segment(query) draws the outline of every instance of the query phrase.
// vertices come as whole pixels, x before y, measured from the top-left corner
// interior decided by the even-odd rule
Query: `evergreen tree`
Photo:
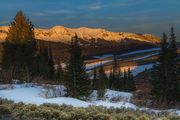
[[[45,79],[49,79],[49,72],[48,74],[49,70],[48,61],[49,60],[48,55],[48,49],[45,45],[45,42],[43,41],[40,42],[40,47],[38,48],[40,48],[38,52],[38,54],[36,58],[36,69],[37,73],[36,71],[36,76],[40,76],[44,78]]]
[[[111,70],[109,76],[108,80],[109,78],[109,89],[114,89],[113,84],[114,78],[113,74],[113,70]]]
[[[94,90],[97,90],[98,79],[97,78],[97,72],[96,67],[93,71],[93,80],[92,85]]]
[[[98,80],[97,87],[97,91],[98,97],[99,99],[103,98],[106,91],[107,86],[108,88],[107,83],[108,79],[104,70],[103,65],[101,65],[99,69]]]
[[[91,91],[90,89],[91,87],[91,83],[85,70],[84,60],[83,59],[82,55],[82,51],[80,47],[78,41],[78,39],[77,34],[76,36],[72,38],[72,42],[71,43],[69,52],[70,54],[70,58],[67,64],[67,83],[66,81],[67,87],[67,91],[69,96],[80,98],[85,97],[89,95]]]
[[[131,71],[130,72],[130,68],[128,68],[127,77],[128,77],[127,80],[128,91],[134,91],[136,88],[133,75]]]
[[[113,67],[112,71],[110,75],[110,80],[112,81],[111,84],[111,89],[117,90],[121,90],[122,88],[122,79],[121,81],[122,77],[120,66],[118,62],[117,63],[117,59],[115,55],[114,57],[114,60]]]
[[[114,55],[113,67],[112,74],[112,79],[113,83],[112,81],[113,84],[112,85],[114,90],[117,90],[119,86],[118,85],[119,80],[118,71],[118,66],[116,56]]]
[[[38,49],[39,47],[38,53],[36,57],[36,61],[35,64],[36,66],[34,72],[35,72],[35,76],[40,76],[47,80],[53,80],[55,76],[54,63],[53,59],[52,52],[51,44],[49,43],[48,42],[48,46],[44,44],[46,43],[43,41],[39,41],[38,46],[39,44]]]
[[[98,79],[103,80],[105,84],[105,88],[109,88],[109,85],[108,78],[105,72],[102,64],[101,64],[99,69],[98,78]]]
[[[122,86],[124,91],[128,91],[127,80],[128,78],[126,70],[124,70],[123,77],[123,86]]]
[[[118,77],[119,75],[119,91],[122,91],[123,89],[123,79],[122,75],[121,68],[119,68]]]
[[[31,81],[32,77],[30,72],[28,68],[27,67],[23,67],[19,70],[22,70],[17,72],[20,72],[21,77],[20,75],[21,80],[20,78],[21,82],[28,82],[29,83]]]
[[[18,78],[16,79],[21,79],[20,70],[26,68],[31,74],[33,70],[32,65],[33,67],[34,58],[36,54],[36,43],[34,35],[34,29],[32,24],[24,15],[22,11],[19,11],[15,17],[13,22],[11,24],[8,33],[7,32],[6,42],[3,43],[3,60],[2,65],[3,69],[8,69],[12,66],[13,66],[19,71],[19,75],[17,75]]]
[[[54,71],[55,73],[54,68],[54,64],[52,52],[51,44],[49,42],[48,51],[48,78],[52,80],[54,77]]]
[[[173,103],[179,100],[177,96],[180,96],[180,92],[179,88],[180,84],[178,76],[178,65],[176,60],[177,54],[176,42],[175,37],[174,30],[172,26],[171,30],[170,39],[170,43],[168,46],[167,40],[167,36],[164,34],[163,33],[163,38],[161,42],[161,49],[158,60],[159,63],[154,66],[153,75],[153,79],[151,82],[153,86],[152,92],[156,97],[156,98],[162,102],[164,101],[173,102]]]
[[[119,67],[117,63],[117,59],[115,55],[114,54],[114,58],[113,69],[113,74],[116,75],[118,74],[118,67]]]
[[[155,94],[157,99],[161,101],[164,101],[165,99],[166,91],[165,91],[167,86],[168,76],[168,58],[169,60],[168,53],[168,48],[167,37],[165,33],[163,33],[163,36],[161,42],[161,50],[159,55],[158,62],[160,64],[156,64],[154,65],[153,76],[153,80],[151,82],[153,86],[152,93]]]
[[[169,59],[168,64],[168,78],[167,85],[166,94],[166,98],[170,103],[170,101],[172,102],[176,102],[177,100],[177,96],[180,96],[180,91],[179,89],[180,85],[180,81],[178,77],[178,65],[176,59],[178,56],[177,52],[176,39],[174,31],[174,30],[173,26],[171,29],[170,36],[170,40],[168,55]]]
[[[61,63],[60,61],[55,72],[55,79],[61,83],[64,84],[65,75],[63,74],[65,74],[62,68]]]

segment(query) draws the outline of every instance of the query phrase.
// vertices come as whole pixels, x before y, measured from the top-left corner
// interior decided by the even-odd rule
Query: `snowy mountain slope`
[[[141,41],[153,43],[159,42],[159,38],[153,35],[147,34],[138,34],[123,32],[111,32],[104,29],[96,28],[89,28],[85,27],[75,28],[67,28],[63,26],[56,26],[49,29],[45,29],[35,28],[35,37],[38,39],[47,41],[62,42],[69,42],[74,35],[77,34],[78,37],[84,40],[89,40],[96,39],[94,40],[100,39],[110,41],[115,41],[128,40],[128,39]],[[9,27],[7,26],[1,26],[0,29],[0,40],[4,40],[8,31]]]

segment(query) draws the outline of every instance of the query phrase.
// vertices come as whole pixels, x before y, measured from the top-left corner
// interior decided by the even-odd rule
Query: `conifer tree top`
[[[13,22],[11,23],[6,39],[9,42],[15,44],[20,43],[24,43],[29,42],[35,40],[34,33],[34,29],[32,23],[28,20],[30,19],[27,19],[22,11],[18,11],[15,17]]]
[[[170,35],[170,40],[172,40],[172,41],[176,39],[174,31],[174,27],[172,25]]]

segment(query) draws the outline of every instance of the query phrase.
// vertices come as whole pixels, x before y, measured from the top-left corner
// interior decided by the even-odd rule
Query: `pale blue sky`
[[[138,33],[148,33],[155,34],[161,36],[162,32],[168,32],[171,25],[174,25],[176,32],[177,36],[180,37],[180,0],[0,0],[0,25],[8,25],[10,21],[12,21],[15,15],[18,10],[23,10],[25,14],[26,14],[36,27],[40,27],[47,28],[57,25],[62,25],[68,27],[79,27],[83,26],[88,27],[99,27],[107,29],[113,31],[124,31]]]

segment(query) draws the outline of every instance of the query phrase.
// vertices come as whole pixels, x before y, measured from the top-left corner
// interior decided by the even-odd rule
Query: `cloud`
[[[67,14],[71,14],[74,12],[71,10],[67,10],[63,9],[65,10],[48,10],[40,12],[34,12],[30,14],[32,16],[41,17],[55,15],[60,15]]]
[[[71,10],[50,10],[45,12],[48,14],[54,14],[52,15],[61,14],[70,14],[74,12]]]
[[[106,7],[108,6],[102,3],[98,2],[96,3],[94,3],[87,6],[88,9],[93,10],[97,10],[101,9],[105,7]]]
[[[47,16],[47,14],[43,12],[34,12],[29,15],[31,16],[40,17]]]
[[[6,25],[10,23],[9,21],[0,21],[0,25]]]

